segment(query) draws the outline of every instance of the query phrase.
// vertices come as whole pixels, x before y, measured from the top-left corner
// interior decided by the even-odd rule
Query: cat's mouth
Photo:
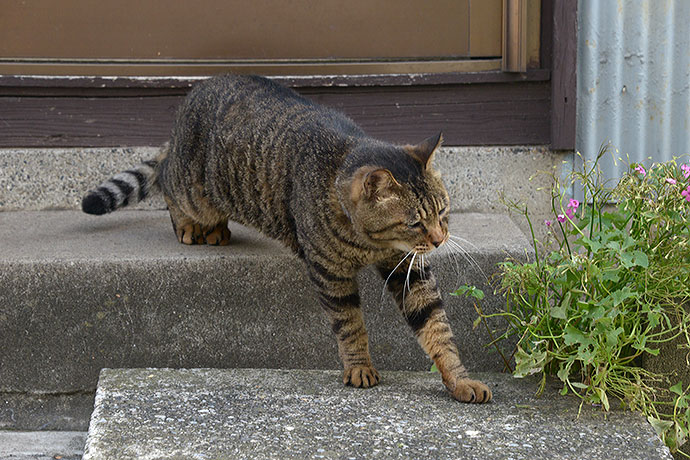
[[[427,254],[433,251],[436,247],[430,244],[425,244],[423,245],[418,245],[414,247],[414,251],[418,254]],[[442,243],[438,246],[440,247],[443,243]]]
[[[408,242],[400,240],[394,240],[389,243],[393,248],[397,249],[406,253],[411,252],[421,255],[430,253],[437,249],[441,248],[448,240],[448,235],[446,235],[444,239],[437,245],[433,243],[429,242],[415,244],[411,244]]]
[[[401,241],[392,241],[390,244],[392,247],[406,253],[410,252],[415,253],[419,255],[424,254],[428,254],[441,247],[446,243],[447,237],[437,247],[433,244],[429,243],[424,243],[412,245],[407,242]]]
[[[431,240],[415,245],[413,249],[416,253],[421,254],[426,254],[431,252],[435,249],[442,247],[448,240],[450,234],[445,234],[441,240],[435,242]]]

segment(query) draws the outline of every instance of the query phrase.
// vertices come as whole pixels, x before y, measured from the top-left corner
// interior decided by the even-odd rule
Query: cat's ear
[[[420,162],[425,169],[430,166],[434,154],[441,146],[443,142],[443,135],[441,131],[436,135],[428,138],[416,145],[407,147],[406,149],[409,154],[418,161]]]
[[[370,198],[383,196],[392,188],[400,185],[389,170],[385,169],[376,169],[376,170],[369,172],[365,177],[363,184],[364,193]]]
[[[355,173],[351,186],[351,198],[353,202],[357,202],[363,197],[369,199],[382,198],[389,194],[393,188],[401,187],[400,185],[389,170],[382,168],[377,168],[363,167]]]

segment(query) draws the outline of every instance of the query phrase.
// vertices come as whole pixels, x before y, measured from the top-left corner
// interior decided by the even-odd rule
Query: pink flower
[[[574,199],[570,199],[568,206],[569,207],[574,208],[572,209],[577,210],[580,204],[580,203],[578,200]]]
[[[570,207],[567,207],[565,214],[571,219],[575,218],[574,217],[574,211],[576,210]]]
[[[544,224],[546,227],[551,227],[553,223],[551,220],[546,220],[545,219]]]
[[[672,185],[674,185],[678,182],[674,179],[672,178],[668,178],[667,177],[666,182]]]
[[[680,167],[682,171],[685,178],[689,178],[690,176],[690,166],[686,164],[684,164]]]
[[[690,202],[690,185],[689,185],[686,190],[684,190],[681,194],[686,200],[686,201]]]
[[[646,171],[642,165],[638,165],[633,169],[637,172],[640,173],[643,177],[646,176]]]
[[[566,222],[566,218],[565,215],[561,214],[560,213],[557,217],[558,222],[562,223]]]

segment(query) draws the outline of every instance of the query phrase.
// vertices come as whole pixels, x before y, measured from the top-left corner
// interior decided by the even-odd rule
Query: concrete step
[[[34,422],[50,429],[83,430],[84,403],[93,393],[101,367],[235,367],[340,369],[336,344],[299,261],[281,245],[239,225],[232,225],[233,243],[228,247],[182,246],[175,240],[166,211],[123,211],[98,218],[73,211],[0,212],[0,328],[3,332],[3,345],[0,349],[0,391],[8,404],[0,410],[0,427],[35,429]],[[440,251],[431,258],[447,304],[447,310],[467,367],[479,371],[500,371],[503,361],[484,346],[490,340],[483,329],[472,330],[475,312],[468,300],[447,295],[463,283],[478,284],[489,294],[485,276],[494,272],[496,264],[507,257],[526,258],[527,239],[507,216],[482,214],[453,214],[451,232],[466,239],[469,263],[461,256]],[[365,270],[360,279],[365,318],[370,334],[372,358],[379,369],[429,370],[430,364],[387,294],[382,299],[383,281],[371,270]],[[503,300],[490,294],[483,305],[490,311],[501,307]],[[77,410],[65,400],[55,404],[45,400],[49,395],[79,402]],[[25,415],[36,413],[18,424],[10,409],[12,405]],[[46,419],[41,408],[49,406],[62,415]],[[38,407],[31,402],[43,398]]]
[[[84,192],[115,173],[129,168],[137,162],[155,157],[159,147],[117,147],[111,148],[0,148],[0,211],[66,209],[78,210]],[[499,193],[504,192],[512,199],[524,198],[531,206],[531,210],[551,212],[550,196],[536,191],[540,187],[549,187],[548,176],[538,175],[531,179],[537,171],[550,171],[571,157],[570,153],[553,151],[544,146],[471,146],[467,147],[444,147],[435,156],[434,166],[442,173],[450,195],[452,211],[473,212],[506,213],[506,209],[498,199]],[[165,205],[160,196],[153,196],[137,206],[141,209],[164,209]]]
[[[65,460],[78,460],[82,458],[86,436],[86,432],[60,431],[37,431],[25,432],[0,430],[0,460],[54,460],[58,459]]]
[[[537,383],[534,379],[518,380],[504,374],[482,373],[473,375],[491,385],[495,400],[486,405],[465,405],[452,400],[443,387],[439,375],[427,372],[383,371],[380,386],[365,390],[342,386],[339,371],[300,370],[206,369],[175,370],[167,369],[105,369],[101,374],[83,460],[126,459],[200,459],[223,458],[301,459],[308,458],[337,459],[387,458],[442,459],[574,459],[639,460],[673,459],[644,417],[615,409],[605,417],[599,408],[580,406],[579,398],[558,396],[559,386],[549,383],[542,397],[533,396]]]

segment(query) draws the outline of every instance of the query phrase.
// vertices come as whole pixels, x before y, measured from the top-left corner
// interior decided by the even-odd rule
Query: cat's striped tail
[[[82,200],[82,209],[86,214],[101,215],[106,214],[143,200],[147,197],[152,187],[157,183],[157,168],[159,164],[167,155],[167,148],[163,147],[161,154],[157,158],[145,161],[130,169],[116,174],[86,194]]]

